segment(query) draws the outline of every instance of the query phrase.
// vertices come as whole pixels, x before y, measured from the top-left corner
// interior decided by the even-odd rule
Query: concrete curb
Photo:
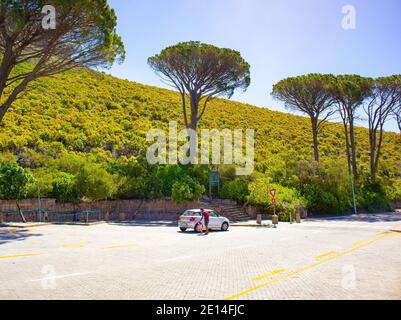
[[[274,227],[270,224],[261,224],[263,225],[255,224],[243,224],[240,223],[236,224],[231,224],[230,227],[246,227],[267,228],[271,228]]]
[[[401,225],[399,225],[394,227],[389,231],[401,233]]]
[[[145,221],[138,222],[132,221],[108,221],[105,223],[109,224],[113,224],[130,225],[144,226],[149,225],[162,225],[169,226],[176,225],[178,226],[177,222],[156,222],[158,221],[154,222],[150,221],[149,222]]]
[[[39,227],[43,226],[50,225],[50,223],[36,224],[28,224],[30,223],[24,224],[18,224],[9,223],[0,225],[0,227],[11,228],[23,229]]]

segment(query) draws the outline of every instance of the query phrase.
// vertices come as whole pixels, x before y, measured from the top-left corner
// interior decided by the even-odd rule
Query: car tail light
[[[196,218],[195,217],[191,217],[190,220],[191,222],[195,221]]]

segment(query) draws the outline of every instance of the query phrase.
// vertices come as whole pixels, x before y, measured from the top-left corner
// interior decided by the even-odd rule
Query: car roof
[[[199,212],[202,210],[200,209],[189,209],[185,211],[195,212]],[[214,211],[210,209],[203,209],[210,212],[210,211]]]

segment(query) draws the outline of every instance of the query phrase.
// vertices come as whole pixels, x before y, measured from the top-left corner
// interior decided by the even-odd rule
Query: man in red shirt
[[[209,212],[206,210],[202,208],[201,211],[202,216],[204,220],[205,226],[205,234],[208,235],[209,231],[208,227],[209,225]]]

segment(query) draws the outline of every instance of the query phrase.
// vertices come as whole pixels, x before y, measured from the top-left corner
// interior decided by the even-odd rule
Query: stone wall
[[[391,204],[391,207],[394,209],[401,209],[401,202],[395,202]]]
[[[175,220],[184,211],[189,208],[199,208],[199,203],[195,202],[179,205],[176,204],[169,199],[145,200],[122,200],[108,201],[82,202],[78,204],[74,204],[68,203],[64,204],[58,203],[53,199],[41,199],[40,204],[40,208],[50,214],[40,215],[36,212],[38,212],[39,203],[37,199],[21,200],[18,204],[24,213],[24,217],[29,221],[45,220],[48,221],[69,221],[75,218],[73,212],[94,211],[97,213],[83,214],[78,215],[80,220],[88,218],[90,220],[129,220],[145,218],[152,219],[164,219]],[[15,201],[0,200],[0,213],[14,212],[9,214],[3,214],[3,220],[8,221],[19,221],[21,216],[17,213],[18,208]]]

